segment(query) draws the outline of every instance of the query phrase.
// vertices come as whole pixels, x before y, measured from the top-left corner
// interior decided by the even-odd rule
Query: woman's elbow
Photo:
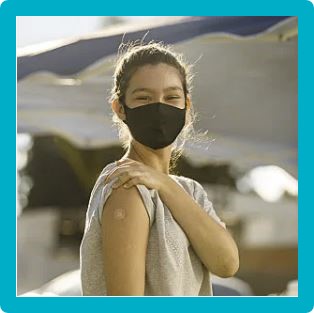
[[[234,276],[238,271],[239,269],[239,257],[237,252],[231,256],[225,259],[223,263],[222,261],[222,266],[217,275],[223,278],[226,278]]]

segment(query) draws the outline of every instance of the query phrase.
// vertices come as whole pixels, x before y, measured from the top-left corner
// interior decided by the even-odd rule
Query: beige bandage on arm
[[[114,219],[120,220],[125,218],[126,213],[124,208],[115,208],[113,214]]]

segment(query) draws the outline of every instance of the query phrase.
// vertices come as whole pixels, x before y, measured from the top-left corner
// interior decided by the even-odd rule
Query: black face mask
[[[183,128],[185,124],[186,104],[184,110],[171,105],[159,102],[142,105],[132,109],[126,106],[126,104],[122,102],[122,104],[125,110],[126,118],[127,119],[122,121],[127,124],[133,137],[140,143],[153,149],[160,149],[169,145],[174,142],[176,138]]]

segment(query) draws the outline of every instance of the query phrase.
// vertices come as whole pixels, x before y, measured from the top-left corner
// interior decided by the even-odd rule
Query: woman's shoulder
[[[114,189],[112,185],[116,182],[117,178],[110,180],[106,180],[107,177],[112,171],[117,166],[115,162],[110,162],[104,167],[99,176],[95,185],[95,190],[97,190],[98,200],[96,206],[100,223],[104,204],[109,197],[109,196],[113,196],[116,202],[124,203],[124,204],[137,201],[141,199],[148,213],[151,222],[153,218],[153,209],[152,194],[153,190],[149,190],[146,186],[142,185],[135,185],[134,188],[126,189],[121,188]],[[135,193],[135,187],[138,190]]]
[[[180,185],[189,193],[192,195],[203,189],[202,185],[194,179],[186,176],[181,175],[169,174],[169,178],[170,177]],[[115,160],[105,165],[102,170],[99,176],[95,185],[99,187],[99,185],[104,185],[104,181],[106,180],[106,175],[107,177],[116,166]],[[140,189],[142,194],[146,191],[141,189],[146,189],[145,186],[141,185],[139,189]],[[147,189],[151,197],[154,195],[154,190],[151,190]]]
[[[201,183],[194,179],[189,177],[183,176],[174,175],[170,175],[170,177],[174,179],[176,181],[186,190],[197,200],[198,199],[206,194],[206,192],[204,188]]]
[[[112,162],[108,163],[103,167],[103,170],[102,168],[101,172],[99,176],[103,176],[108,175],[108,174],[116,165],[115,161]]]
[[[195,189],[199,187],[196,185],[200,183],[198,183],[193,179],[192,178],[180,175],[171,175],[173,174],[169,175],[169,176],[180,184],[185,189],[189,191],[190,191],[190,193],[194,194]]]
[[[115,166],[115,162],[111,162],[109,163],[103,167],[103,168],[96,179],[93,187],[91,193],[90,200],[96,196],[101,190],[104,186],[105,185],[106,177],[108,176]]]

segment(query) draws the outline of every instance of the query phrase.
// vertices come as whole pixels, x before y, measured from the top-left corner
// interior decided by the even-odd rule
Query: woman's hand
[[[126,159],[118,161],[117,165],[111,173],[105,178],[105,183],[106,183],[118,176],[118,180],[113,184],[113,188],[117,188],[122,185],[126,188],[129,188],[135,185],[142,184],[146,186],[147,188],[152,189],[160,190],[163,184],[164,180],[168,178],[168,175],[158,171],[144,164],[134,160],[126,158]]]

